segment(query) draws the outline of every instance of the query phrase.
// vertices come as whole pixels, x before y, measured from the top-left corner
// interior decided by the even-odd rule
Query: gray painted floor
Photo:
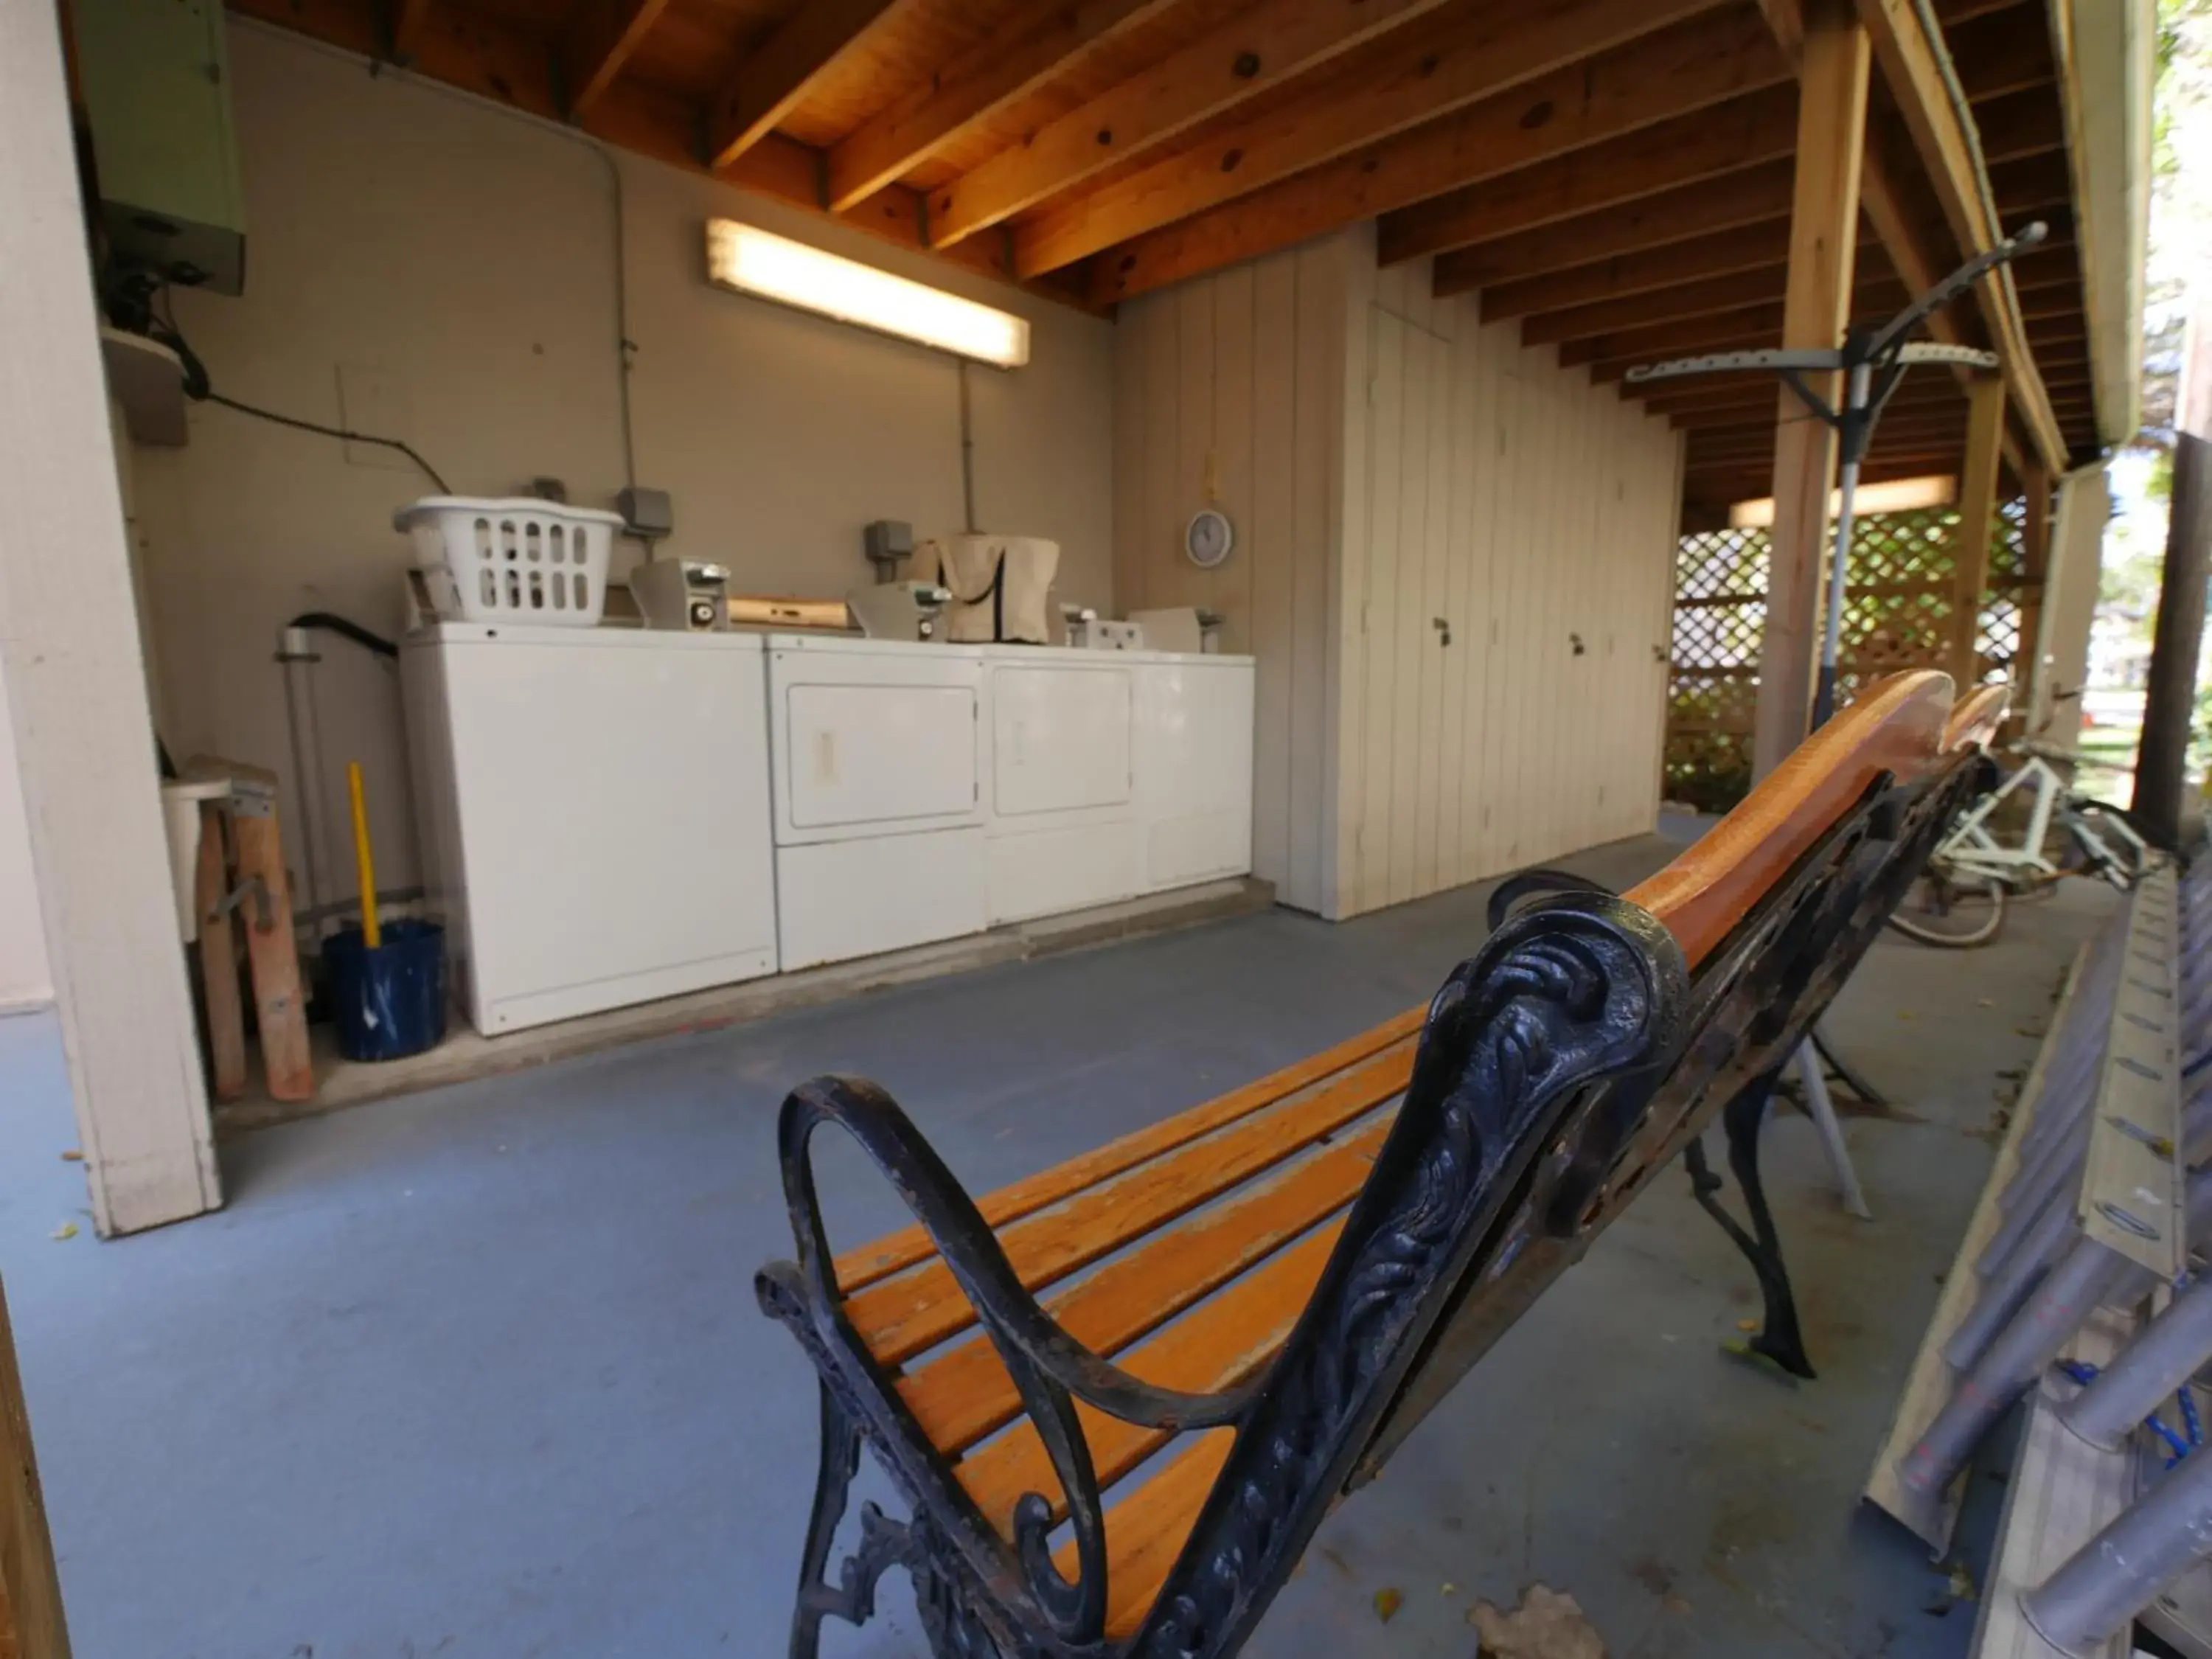
[[[1342,1037],[1421,998],[1481,937],[1481,890],[1468,890],[1334,927],[1283,912],[914,988],[759,1024],[662,1042],[265,1131],[226,1147],[227,1212],[112,1245],[90,1237],[52,1021],[0,1019],[0,1246],[80,1659],[600,1659],[779,1654],[813,1458],[813,1388],[794,1347],[753,1308],[750,1272],[788,1245],[772,1149],[772,1111],[789,1083],[833,1066],[883,1079],[979,1192]],[[1831,1030],[1902,1109],[1847,1126],[1878,1220],[1856,1224],[1837,1210],[1808,1128],[1790,1117],[1770,1133],[1770,1167],[1820,1382],[1792,1387],[1721,1353],[1753,1305],[1748,1275],[1673,1175],[1656,1184],[1429,1421],[1379,1483],[1338,1510],[1252,1646],[1256,1659],[1367,1655],[1472,1659],[1468,1603],[1543,1582],[1577,1595],[1616,1656],[1961,1655],[1973,1618],[1902,1534],[1854,1505],[1857,1488],[1992,1152],[1986,1136],[2004,1071],[2025,1066],[2063,964],[2099,908],[2089,894],[2022,910],[1996,949],[1960,957],[1885,941],[1849,988]],[[826,1641],[832,1659],[915,1659],[924,1651],[896,1580],[878,1624]],[[833,1163],[847,1241],[901,1218],[881,1185]],[[1654,868],[1670,849],[1652,837],[1577,861],[1616,884]],[[1404,1597],[1387,1627],[1372,1609],[1385,1586]]]

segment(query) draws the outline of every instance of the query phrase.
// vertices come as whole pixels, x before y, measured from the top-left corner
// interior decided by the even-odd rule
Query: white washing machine
[[[461,1000],[477,1030],[489,1036],[775,972],[778,965],[763,646],[757,635],[445,623],[411,634],[402,645],[402,674],[430,907],[448,928],[448,960]]]

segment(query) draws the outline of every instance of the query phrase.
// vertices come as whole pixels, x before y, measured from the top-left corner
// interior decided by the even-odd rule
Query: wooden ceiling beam
[[[394,62],[410,65],[418,55],[431,20],[434,0],[399,0],[393,20],[390,51]]]
[[[1960,249],[1970,256],[1992,247],[2001,233],[1981,198],[1972,142],[1950,98],[1938,60],[1942,44],[1929,40],[1912,0],[1857,0],[1857,12],[1871,39],[1874,52]],[[2033,442],[2036,458],[2052,475],[2064,471],[2069,458],[2050,409],[2011,290],[2002,280],[1990,277],[1976,289],[2012,401]],[[2001,15],[1966,27],[1980,29],[1993,22],[2002,37],[2022,37],[2048,55],[2047,31],[2019,29]],[[2014,48],[2017,43],[2002,38],[1987,43],[1990,57]],[[1869,213],[1881,224],[1873,203],[1875,167],[1869,166]],[[1954,61],[1971,95],[1975,83],[1962,58]],[[1900,271],[1911,288],[1923,287],[1910,272]],[[2017,473],[2025,459],[2014,453],[2008,458]]]
[[[1886,413],[1876,429],[1876,437],[1899,438],[1947,437],[1964,432],[1968,408],[1963,401],[1949,406]],[[1743,441],[1755,440],[1771,446],[1777,427],[1771,410],[1763,422],[1741,418],[1723,423],[1709,422],[1690,428],[1692,448],[1700,453]]]
[[[821,77],[872,31],[914,0],[805,0],[745,58],[728,90],[719,100],[709,125],[711,163],[716,171],[730,168],[777,127]]]
[[[1440,296],[1539,277],[1551,272],[1697,240],[1789,214],[1793,169],[1784,159],[1710,180],[1673,187],[1613,210],[1603,210],[1439,256],[1435,267],[1434,289]]]
[[[1991,167],[2064,149],[2063,118],[2056,87],[2033,87],[2004,94],[1974,105],[1974,114],[1985,161]]]
[[[841,213],[891,184],[985,121],[1062,76],[1113,40],[1171,9],[1181,0],[1089,0],[1085,3],[1051,3],[956,57],[828,149],[827,173],[830,210]]]
[[[1652,388],[1644,395],[1647,407],[1691,425],[1736,417],[1743,410],[1758,405],[1771,425],[1776,405],[1771,395],[1778,385],[1777,378],[1770,373],[1755,379],[1748,378],[1702,394],[1666,393],[1663,388]],[[1963,394],[1949,376],[1922,373],[1909,377],[1885,406],[1886,412],[1963,408]],[[1624,396],[1637,396],[1640,389],[1623,385]],[[1762,400],[1754,394],[1767,394]]]
[[[1778,299],[1785,285],[1786,266],[1778,264],[1610,301],[1534,314],[1523,319],[1521,335],[1523,344],[1558,343],[1598,337],[1616,331],[1698,318]]]
[[[1783,319],[1783,303],[1778,299],[1760,304],[1744,306],[1702,316],[1568,341],[1560,345],[1558,356],[1561,365],[1570,367],[1620,358],[1632,362],[1653,362],[1702,355],[1713,349],[1708,342],[1732,342],[1746,337],[1765,337],[1778,343]]]
[[[2071,184],[2063,153],[2056,151],[1992,166],[1989,170],[1991,192],[2006,230],[2016,229],[2019,221],[2047,209],[2066,205],[2071,199]]]
[[[1106,169],[1158,149],[1196,125],[1433,11],[1443,0],[1365,0],[1365,3],[1315,3],[1313,0],[1263,0],[1146,70],[1045,126],[931,195],[932,234],[940,243],[954,242],[1080,185]],[[1033,249],[1017,259],[1033,272],[1071,263],[1079,253],[1042,265]]]
[[[570,26],[562,53],[571,119],[585,114],[605,96],[665,9],[670,0],[586,0]]]
[[[1948,32],[1966,21],[1994,12],[2013,12],[2029,27],[2043,27],[2042,0],[1936,0],[1935,9],[1939,23]]]
[[[1587,146],[1604,149],[1630,132],[1656,133],[1683,113],[1787,78],[1771,45],[1739,10],[1711,9],[1585,59],[1553,27],[1563,17],[1548,17],[1540,37],[1547,56],[1566,65],[1473,103],[1460,98],[1455,112],[1401,131],[1418,109],[1419,67],[1375,82],[1340,110],[1359,112],[1357,121],[1327,113],[1345,89],[1319,89],[1315,106],[1281,112],[1265,135],[1257,123],[1246,137],[1267,140],[1256,156],[1229,137],[1115,185],[1017,232],[1017,269],[1034,274],[1102,246],[1093,298],[1114,301],[1305,240],[1477,179],[1538,171]],[[1682,0],[1661,7],[1583,0],[1587,14],[1604,16],[1614,34],[1688,8]],[[1514,80],[1497,54],[1457,55],[1454,90]],[[1358,147],[1358,135],[1394,111],[1386,138]],[[1302,158],[1319,149],[1334,158],[1307,167]]]
[[[1977,104],[2022,89],[2056,84],[2057,71],[2051,49],[2048,23],[2039,17],[2024,18],[2002,12],[1963,22],[1954,28],[1945,25],[1946,38],[1961,87],[1971,102]],[[1912,15],[1912,0],[1897,0],[1908,15]]]
[[[1481,292],[1481,315],[1486,323],[1547,312],[1624,301],[1648,293],[1786,263],[1789,221],[1784,216],[1711,235],[1627,253],[1531,278],[1486,287]]]
[[[1621,381],[1627,370],[1640,364],[1672,360],[1676,357],[1710,355],[1729,351],[1762,349],[1776,346],[1779,331],[1778,323],[1774,328],[1757,327],[1740,328],[1733,331],[1717,331],[1671,344],[1656,354],[1646,349],[1597,359],[1585,359],[1574,366],[1589,368],[1594,384],[1610,384]]]
[[[1378,258],[1385,265],[1489,240],[1602,208],[1611,208],[1689,183],[1789,156],[1795,143],[1796,96],[1795,86],[1782,79],[1723,103],[1704,103],[1681,114],[1570,155],[1439,194],[1432,191],[1385,215],[1378,226]],[[1771,64],[1771,42],[1762,42],[1759,61]]]
[[[1668,416],[1669,424],[1701,440],[1717,433],[1763,433],[1770,436],[1774,429],[1775,412],[1771,404],[1710,410]],[[1944,401],[1899,405],[1885,411],[1878,428],[1880,431],[1962,430],[1966,415],[1966,401],[1960,397]]]
[[[1723,276],[1649,291],[1612,301],[1531,313],[1523,319],[1523,344],[1559,343],[1625,329],[1645,327],[1778,300],[1785,290],[1787,265],[1777,263]],[[2026,258],[2015,266],[2025,316],[2053,319],[2079,313],[2079,280],[2069,251],[2061,251],[2055,264]],[[1879,321],[1903,308],[1911,296],[1893,275],[1879,247],[1869,245],[1858,249],[1852,291],[1852,311],[1862,322]]]

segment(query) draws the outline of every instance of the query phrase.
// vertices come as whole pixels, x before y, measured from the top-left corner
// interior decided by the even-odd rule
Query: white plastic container
[[[595,626],[602,617],[612,537],[623,523],[618,514],[530,498],[483,499],[439,496],[422,499],[394,514],[394,528],[412,536],[417,559],[441,616],[477,623],[525,623],[543,626]]]

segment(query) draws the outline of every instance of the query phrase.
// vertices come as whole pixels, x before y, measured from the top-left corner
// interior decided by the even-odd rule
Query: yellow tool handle
[[[362,769],[358,761],[348,763],[348,777],[362,915],[362,928],[365,947],[374,951],[380,946],[380,927],[378,912],[373,858],[367,822]]]

